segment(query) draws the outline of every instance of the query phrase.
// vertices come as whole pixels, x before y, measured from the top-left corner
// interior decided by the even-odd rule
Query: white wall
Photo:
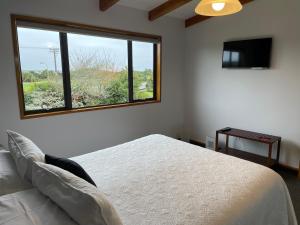
[[[297,168],[300,157],[300,29],[299,25],[300,17],[299,11],[300,7],[300,0],[258,0],[248,4],[242,12],[231,16],[211,19],[190,28],[186,33],[185,94],[186,119],[185,128],[187,137],[197,140],[204,141],[206,136],[215,137],[215,130],[228,126],[283,136],[281,162]],[[249,38],[264,37],[269,36],[274,37],[274,44],[272,58],[272,68],[268,70],[227,70],[221,68],[223,42],[227,40]],[[234,144],[247,148],[253,151],[266,153],[266,146],[254,145],[238,140]]]
[[[34,140],[46,153],[64,156],[73,156],[128,141],[152,133],[160,133],[175,137],[181,135],[183,125],[182,86],[184,40],[184,30],[182,21],[166,17],[154,23],[148,21],[146,12],[136,10],[119,6],[114,7],[105,13],[99,11],[99,0],[23,0],[1,0],[0,5],[0,111],[0,143],[6,145],[5,129],[11,129],[20,132]],[[81,23],[160,35],[163,36],[162,103],[99,111],[79,113],[38,119],[20,120],[13,52],[10,18],[11,13],[57,19]]]

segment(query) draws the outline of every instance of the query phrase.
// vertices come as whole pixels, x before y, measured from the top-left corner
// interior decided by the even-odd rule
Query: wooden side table
[[[230,155],[250,161],[269,167],[272,167],[278,164],[279,164],[280,153],[281,141],[281,137],[264,134],[248,131],[232,128],[229,129],[231,130],[225,130],[223,129],[216,131],[216,149],[214,150]],[[256,154],[250,153],[235,149],[231,148],[229,148],[229,137],[236,137],[253,141],[266,144],[268,145],[268,157],[261,156]],[[226,136],[226,144],[225,149],[220,149],[219,146],[219,134],[227,135]],[[272,159],[273,144],[274,144],[277,143],[277,152],[276,159]]]

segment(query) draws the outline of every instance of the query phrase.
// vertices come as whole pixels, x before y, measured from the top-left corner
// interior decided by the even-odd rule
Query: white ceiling
[[[162,4],[168,0],[121,0],[117,3],[120,5],[121,5],[142,10],[149,11],[158,6]],[[182,19],[186,19],[195,15],[194,10],[199,2],[201,0],[194,0],[189,3],[179,8],[168,14],[168,16],[170,16]]]

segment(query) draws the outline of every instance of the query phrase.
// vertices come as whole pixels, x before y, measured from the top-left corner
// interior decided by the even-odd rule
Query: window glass
[[[72,103],[74,108],[122,103],[128,102],[128,66],[127,45],[127,41],[123,40],[76,34],[68,34],[69,59],[70,67],[70,74],[72,93]]]
[[[64,98],[61,57],[60,52],[60,45],[59,32],[18,27],[17,30],[18,34],[21,70],[23,85],[25,111],[48,110],[57,108],[61,108],[65,107]]]
[[[153,85],[154,78],[153,69],[154,65],[153,56],[154,52],[154,48],[153,43],[142,42],[136,41],[132,41],[133,51],[133,84],[134,100],[141,100],[150,99],[154,98],[154,83]]]

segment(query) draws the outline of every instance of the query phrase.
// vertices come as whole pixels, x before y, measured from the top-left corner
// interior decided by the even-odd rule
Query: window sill
[[[21,120],[32,119],[36,118],[54,116],[68,114],[75,113],[92,111],[109,109],[126,107],[133,106],[143,105],[148,104],[160,103],[162,101],[158,100],[150,100],[148,101],[143,101],[131,103],[118,104],[112,105],[99,106],[82,108],[68,110],[64,110],[52,112],[47,112],[31,114],[23,114],[21,111]]]

